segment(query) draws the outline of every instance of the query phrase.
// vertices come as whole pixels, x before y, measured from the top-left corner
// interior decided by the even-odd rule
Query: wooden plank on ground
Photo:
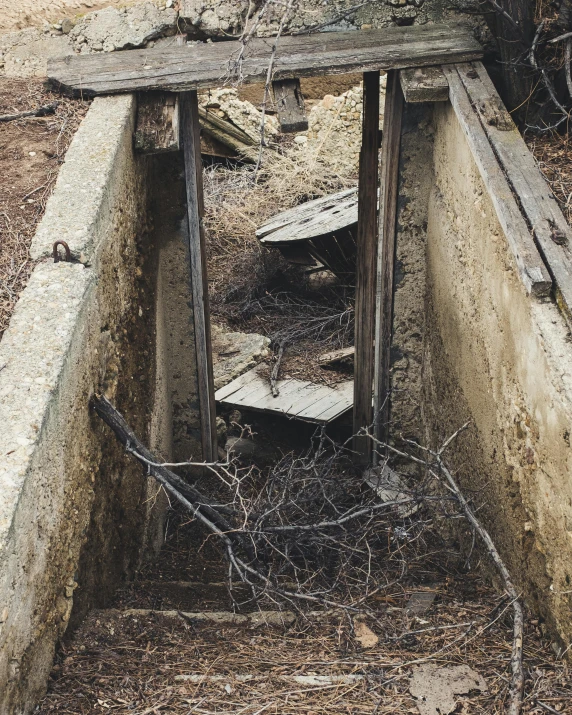
[[[286,211],[271,219],[271,224],[266,224],[255,232],[262,244],[272,246],[277,246],[292,242],[302,241],[332,233],[356,225],[358,218],[357,197],[357,188],[327,197],[311,201]],[[268,225],[276,226],[275,230],[269,231]]]
[[[196,92],[184,92],[180,98],[180,127],[184,158],[189,239],[189,253],[194,323],[198,389],[200,406],[201,439],[204,460],[210,462],[217,461],[216,406],[214,396],[213,368],[209,310],[205,237],[202,223],[204,211],[198,101]]]
[[[272,83],[275,104],[278,116],[281,131],[285,133],[294,133],[308,130],[308,120],[305,111],[304,100],[300,86],[300,82],[298,78],[292,79],[277,80]]]
[[[443,70],[449,82],[450,100],[458,120],[468,143],[486,189],[514,257],[517,269],[526,290],[534,295],[543,296],[550,292],[552,281],[535,244],[530,230],[520,210],[504,172],[499,163],[475,109],[472,105],[466,90],[456,68],[444,65]]]
[[[283,211],[271,218],[268,222],[261,226],[256,231],[256,235],[259,240],[266,238],[268,239],[263,243],[271,243],[273,234],[295,223],[311,218],[317,213],[326,212],[342,206],[347,201],[355,207],[355,220],[357,223],[357,188],[350,188],[337,193],[324,196]],[[284,233],[283,238],[279,238],[278,241],[287,240],[287,233]]]
[[[140,49],[85,55],[73,55],[48,61],[48,76],[53,85],[85,96],[149,90],[184,91],[220,86],[228,82],[239,81],[246,83],[265,81],[273,45],[264,38],[252,38],[242,63],[237,62],[242,44],[235,41]],[[280,38],[273,64],[273,80],[437,65],[479,59],[482,55],[482,49],[471,33],[462,27],[427,24],[358,32],[332,32]]]
[[[449,97],[449,93],[448,82],[440,66],[433,67],[421,67],[404,69],[400,71],[400,82],[405,101],[409,103],[413,103],[443,101],[447,101]]]
[[[279,396],[273,397],[270,391],[268,379],[259,372],[257,367],[234,381],[238,384],[238,388],[233,390],[233,382],[217,391],[215,397],[218,402],[243,409],[277,414],[317,423],[326,423],[350,410],[353,404],[353,381],[348,381],[334,387],[325,386],[291,378],[277,381]]]
[[[378,238],[375,332],[374,418],[374,434],[377,439],[385,443],[388,438],[390,409],[390,357],[393,317],[394,275],[397,223],[397,204],[399,189],[399,165],[403,103],[403,95],[396,71],[388,73],[387,79],[381,161],[381,188]],[[378,461],[375,452],[373,461]]]
[[[366,436],[356,436],[361,429],[369,429],[373,422],[372,391],[374,376],[374,351],[376,268],[378,233],[377,224],[377,202],[379,155],[379,113],[380,107],[379,72],[364,73],[363,88],[363,111],[362,140],[359,169],[357,247],[355,311],[354,401],[353,427],[354,433],[353,445],[354,459],[358,464],[365,465],[369,463],[372,450],[371,440]]]
[[[479,63],[459,65],[457,70],[470,99],[478,114],[485,131],[508,180],[532,229],[537,245],[555,284],[557,301],[569,324],[572,325],[572,231],[533,156],[504,106],[483,65]]]
[[[179,150],[179,115],[177,94],[169,92],[146,92],[137,94],[137,115],[134,142],[134,147],[137,152],[148,154],[160,153]]]

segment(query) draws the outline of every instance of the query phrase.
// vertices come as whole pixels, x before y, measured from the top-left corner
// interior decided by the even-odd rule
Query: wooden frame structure
[[[245,55],[240,59],[241,44],[235,41],[63,58],[49,62],[48,73],[51,83],[65,91],[88,96],[126,92],[154,92],[161,106],[156,110],[146,102],[147,121],[157,135],[157,117],[171,119],[171,131],[159,132],[164,150],[183,148],[186,178],[190,268],[192,287],[203,456],[206,462],[217,460],[215,403],[213,381],[204,232],[202,227],[203,205],[197,89],[219,86],[229,81],[248,82],[264,81],[272,61],[274,92],[280,104],[281,123],[286,131],[296,131],[306,122],[298,84],[299,77],[364,72],[364,106],[358,194],[358,225],[356,283],[356,328],[354,386],[354,433],[363,432],[353,440],[357,463],[366,466],[371,460],[373,441],[362,433],[374,424],[377,437],[385,440],[389,409],[389,377],[399,158],[403,99],[402,86],[408,101],[443,101],[446,80],[440,64],[468,62],[482,57],[481,47],[465,29],[440,25],[423,25],[362,32],[334,33],[282,38],[272,58],[270,43],[261,38],[250,41]],[[379,80],[382,69],[388,73],[381,169],[382,185],[379,213],[377,206],[379,166]],[[145,146],[144,132],[137,138],[141,148]],[[171,99],[178,92],[178,102]]]

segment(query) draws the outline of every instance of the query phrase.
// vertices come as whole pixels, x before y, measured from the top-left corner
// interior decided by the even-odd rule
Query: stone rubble
[[[210,112],[214,112],[218,117],[232,123],[243,131],[257,144],[260,140],[261,113],[251,102],[239,100],[237,90],[232,88],[210,90],[203,95],[200,103],[203,108]],[[264,126],[266,137],[273,137],[279,133],[279,123],[275,116],[266,113]]]
[[[144,46],[151,41],[163,36],[175,34],[176,30],[177,13],[172,7],[159,9],[153,2],[145,2],[132,7],[118,9],[110,7],[86,15],[74,26],[70,29],[69,34],[75,51],[83,53],[104,51],[108,52]]]
[[[361,142],[361,122],[363,103],[363,90],[361,85],[352,88],[338,97],[327,95],[310,110],[308,117],[309,129],[294,138],[294,150],[297,160],[308,160],[325,164],[333,171],[342,175],[357,172]],[[384,74],[380,80],[380,129],[382,129],[386,79]]]

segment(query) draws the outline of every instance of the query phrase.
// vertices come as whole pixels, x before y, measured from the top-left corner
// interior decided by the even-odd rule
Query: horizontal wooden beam
[[[533,156],[504,106],[482,63],[458,65],[457,71],[471,101],[480,118],[483,127],[533,232],[538,247],[555,282],[557,302],[571,328],[572,325],[572,231]]]
[[[400,81],[405,101],[409,103],[414,103],[444,101],[449,100],[449,85],[441,67],[418,67],[405,69],[400,71]]]
[[[300,86],[300,79],[286,79],[273,82],[273,88],[274,100],[278,115],[281,131],[284,133],[294,133],[308,130],[308,120],[305,113],[304,100]]]
[[[48,76],[52,84],[66,91],[85,96],[149,90],[182,91],[221,86],[227,82],[240,81],[246,83],[265,81],[272,52],[272,43],[263,38],[254,38],[249,43],[245,57],[239,62],[241,43],[234,41],[130,50],[118,52],[69,56],[49,61]],[[345,32],[331,32],[280,38],[273,64],[273,80],[281,79],[437,65],[479,59],[482,55],[482,49],[471,33],[460,26],[428,25],[385,28],[380,30]]]
[[[455,66],[442,66],[449,83],[450,100],[460,125],[466,138],[486,189],[513,254],[518,272],[527,292],[543,297],[550,292],[552,280],[534,242],[532,234],[522,214],[503,170],[499,164],[476,110],[472,104]]]

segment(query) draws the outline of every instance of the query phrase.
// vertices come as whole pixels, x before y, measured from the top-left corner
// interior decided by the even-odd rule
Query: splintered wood
[[[351,409],[353,405],[353,381],[344,382],[335,387],[329,387],[295,379],[277,380],[278,396],[274,398],[269,380],[259,373],[259,368],[255,368],[217,391],[215,397],[218,402],[231,406],[244,409],[280,414],[305,421],[324,424],[335,419]]]

